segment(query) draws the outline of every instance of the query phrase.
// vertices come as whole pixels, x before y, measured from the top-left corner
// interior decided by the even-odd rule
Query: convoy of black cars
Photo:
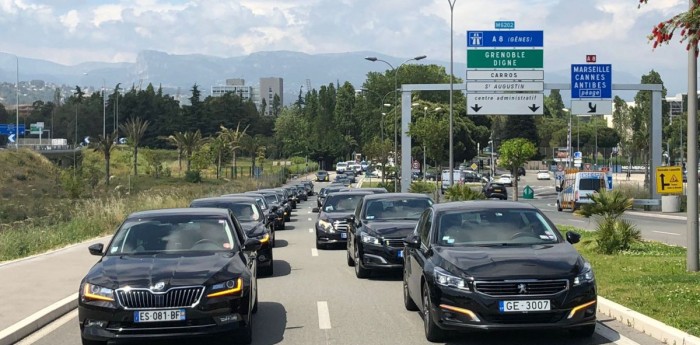
[[[403,272],[403,301],[407,310],[421,312],[426,340],[440,343],[450,331],[472,330],[491,331],[525,329],[565,329],[578,336],[591,336],[595,330],[597,289],[592,266],[572,247],[581,237],[572,231],[562,235],[551,221],[538,209],[526,203],[486,201],[452,202],[437,204],[427,195],[415,193],[389,193],[383,188],[351,188],[344,173],[341,182],[323,187],[317,195],[315,231],[316,247],[323,250],[336,243],[346,249],[347,265],[353,267],[357,279],[392,271]],[[252,343],[252,318],[257,309],[257,277],[273,275],[273,254],[276,232],[284,229],[298,205],[316,194],[312,181],[299,181],[282,187],[192,200],[190,208],[154,210],[132,213],[121,225],[108,245],[96,244],[90,247],[90,253],[101,257],[80,283],[78,306],[82,343],[91,345],[133,340],[214,336],[246,344]],[[507,199],[506,186],[490,181],[482,187],[488,197]]]

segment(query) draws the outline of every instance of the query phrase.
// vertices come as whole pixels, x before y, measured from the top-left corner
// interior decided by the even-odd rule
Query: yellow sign
[[[473,169],[471,170],[476,170],[478,167],[476,163],[472,163],[471,168]]]
[[[662,194],[672,194],[679,193],[679,194],[683,192],[683,178],[681,168],[680,166],[668,166],[664,167],[656,167],[656,185],[657,193]]]

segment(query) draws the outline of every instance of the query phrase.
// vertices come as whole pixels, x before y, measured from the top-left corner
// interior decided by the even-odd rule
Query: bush
[[[202,179],[201,174],[199,170],[190,170],[185,173],[185,180],[186,182],[195,183],[201,183]]]
[[[641,233],[633,224],[621,218],[625,211],[632,207],[632,199],[624,195],[624,192],[618,190],[608,191],[603,190],[598,193],[591,195],[594,204],[584,205],[578,213],[588,218],[594,215],[600,216],[597,227],[595,243],[596,250],[602,254],[612,254],[629,249],[632,244],[641,240]]]
[[[393,181],[391,182],[388,181],[383,183],[382,182],[378,183],[377,186],[379,188],[384,188],[390,193],[395,192],[394,184]],[[397,184],[397,188],[400,192],[400,184]]]
[[[436,185],[433,183],[420,181],[416,181],[411,183],[409,187],[409,192],[416,193],[433,193],[436,189]]]
[[[451,201],[481,200],[486,199],[485,195],[480,191],[476,191],[471,188],[465,184],[455,184],[445,190],[445,196],[446,200]]]

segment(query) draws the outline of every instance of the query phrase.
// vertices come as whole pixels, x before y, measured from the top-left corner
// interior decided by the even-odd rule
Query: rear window
[[[598,191],[601,189],[602,181],[601,179],[581,179],[579,182],[579,190],[592,191]]]

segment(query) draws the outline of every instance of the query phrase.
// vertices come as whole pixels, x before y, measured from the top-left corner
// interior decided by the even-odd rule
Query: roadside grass
[[[586,240],[594,240],[594,232],[587,231],[566,226],[557,226],[562,232],[575,231],[582,235],[582,242],[574,246],[592,264],[596,277],[599,295],[676,328],[696,336],[700,336],[700,318],[696,315],[700,307],[700,273],[686,272],[686,249],[657,242],[642,242],[633,244],[631,249],[616,255],[604,255],[596,253],[585,245]]]

